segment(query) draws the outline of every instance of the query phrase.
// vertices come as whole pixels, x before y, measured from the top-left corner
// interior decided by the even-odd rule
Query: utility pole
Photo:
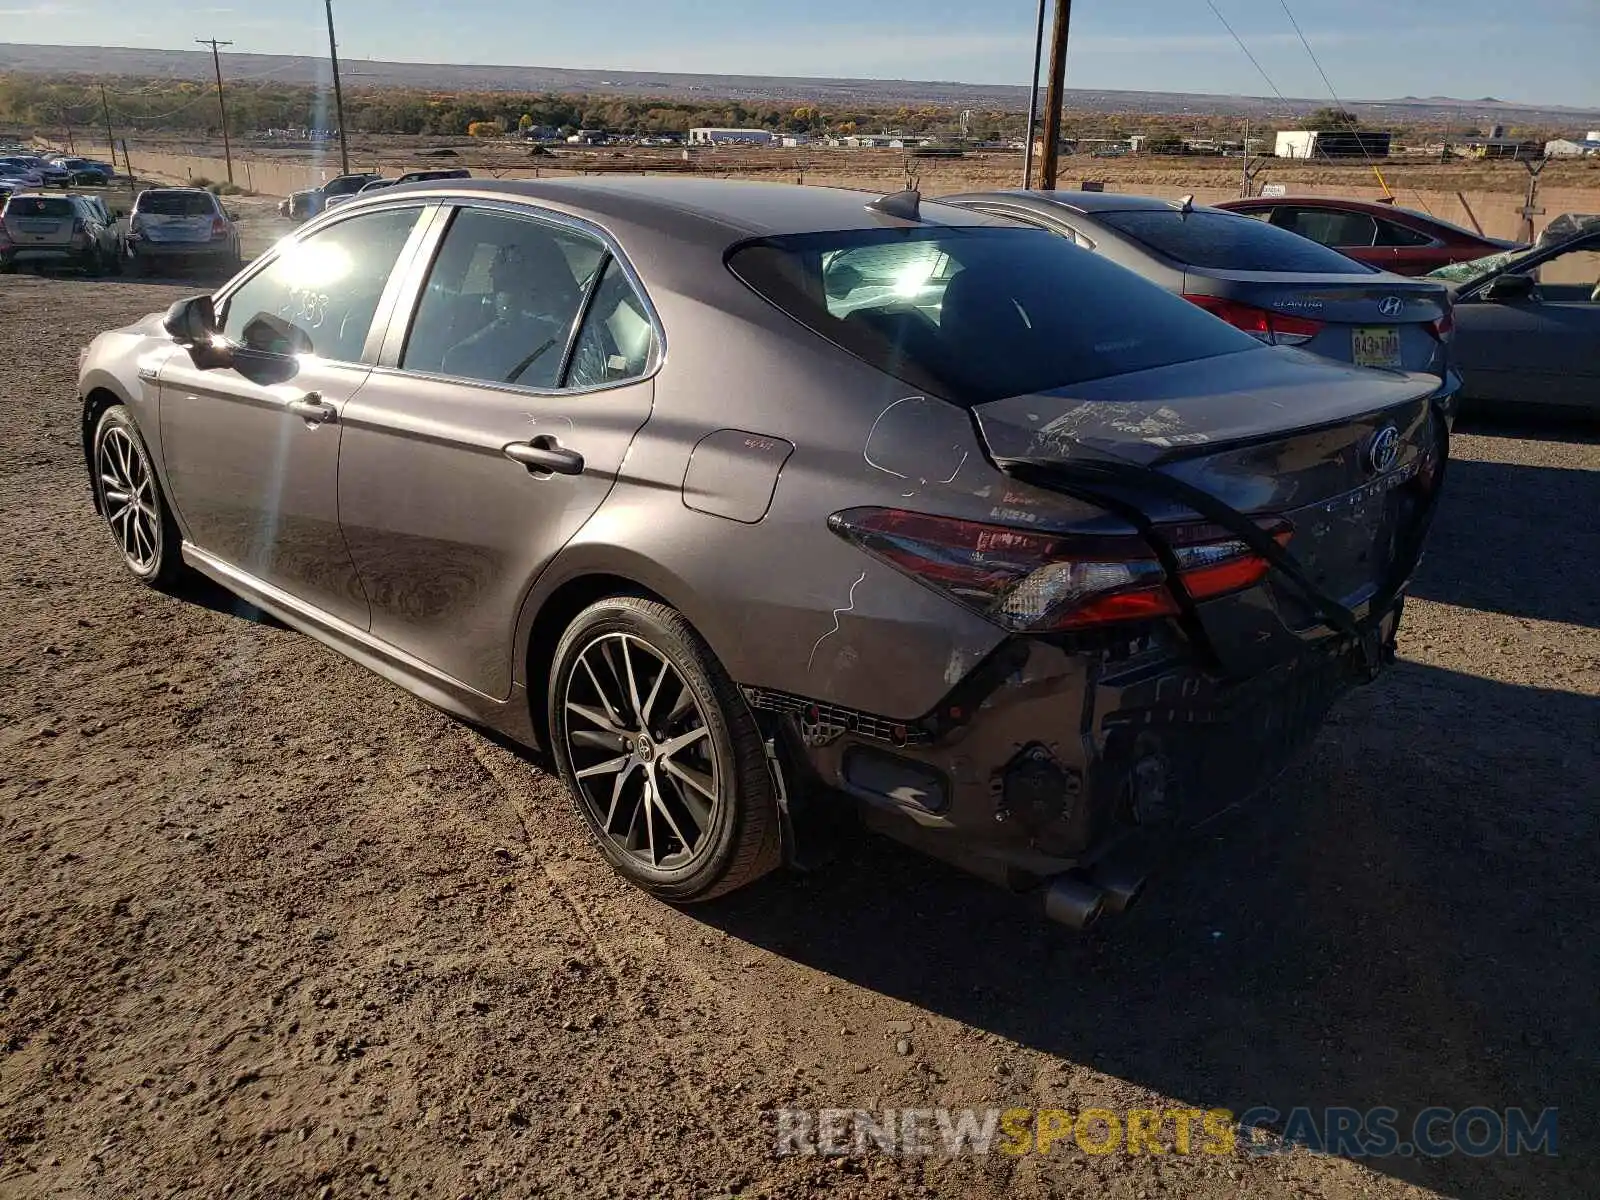
[[[333,83],[335,95],[339,142],[341,157],[341,173],[346,175],[350,172],[341,85],[332,7],[332,0],[325,0]]]
[[[215,38],[194,40],[199,44],[208,45],[212,48],[222,133],[227,167],[228,183],[232,184],[234,180],[231,158],[231,147],[228,133],[223,84],[220,66],[219,45],[232,45],[232,41],[219,41]]]
[[[1025,139],[1023,189],[1031,187],[1035,131],[1037,126],[1038,108],[1038,83],[1042,57],[1047,0],[1038,0],[1035,47],[1032,72],[1030,76],[1030,88],[1027,129]]]
[[[1051,191],[1056,187],[1062,112],[1064,101],[1064,81],[1071,9],[1071,0],[1055,0],[1055,9],[1051,40],[1050,67],[1042,134],[1043,139],[1040,187]]]
[[[113,171],[115,171],[116,163],[116,149],[104,83],[100,83],[99,88],[108,146]]]

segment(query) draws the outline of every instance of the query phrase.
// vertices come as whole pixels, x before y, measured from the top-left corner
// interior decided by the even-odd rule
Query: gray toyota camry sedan
[[[1260,788],[1317,729],[1331,702],[1390,659],[1404,595],[1441,485],[1449,438],[1427,374],[1352,368],[1259,340],[1064,238],[917,197],[771,184],[644,178],[521,182],[450,180],[398,186],[349,202],[302,228],[219,290],[98,338],[82,354],[83,443],[96,505],[127,570],[158,587],[194,570],[453,714],[550,753],[604,857],[625,877],[667,901],[703,900],[751,882],[786,861],[813,813],[852,803],[879,829],[1021,891],[1073,926],[1131,901],[1155,855],[1187,829]]]

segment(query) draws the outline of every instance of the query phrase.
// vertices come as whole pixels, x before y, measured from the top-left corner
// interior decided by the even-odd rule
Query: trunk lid
[[[1429,398],[1439,382],[1431,376],[1342,367],[1297,350],[1264,348],[987,403],[974,409],[980,430],[996,463],[1037,467],[1108,457],[1149,468],[1191,485],[1248,517],[1281,516],[1294,528],[1287,548],[1314,586],[1361,617],[1375,594],[1390,580],[1401,539],[1421,508],[1416,481],[1433,438]],[[1247,673],[1299,651],[1305,640],[1327,634],[1299,592],[1274,573],[1263,587],[1204,603],[1198,612],[1220,657],[1232,668]],[[1157,522],[1194,521],[1196,513],[1156,490],[1128,487],[1115,493]]]
[[[1297,343],[1308,351],[1343,362],[1442,374],[1445,363],[1442,345],[1429,327],[1451,311],[1449,291],[1438,281],[1372,273],[1306,276],[1273,272],[1188,268],[1183,291],[1189,295],[1218,297],[1282,316],[1320,323],[1320,327],[1308,340]]]

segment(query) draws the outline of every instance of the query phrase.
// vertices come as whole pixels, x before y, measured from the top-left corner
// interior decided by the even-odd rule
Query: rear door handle
[[[337,411],[333,405],[323,400],[318,392],[309,392],[305,396],[288,402],[286,406],[289,411],[303,418],[308,424],[317,425],[336,419]]]
[[[503,452],[509,458],[526,466],[531,473],[540,474],[554,473],[568,475],[578,475],[583,472],[585,463],[581,453],[563,447],[553,435],[541,435],[526,442],[513,443],[505,446]]]

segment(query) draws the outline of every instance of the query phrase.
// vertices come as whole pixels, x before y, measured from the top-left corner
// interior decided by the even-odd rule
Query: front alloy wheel
[[[138,430],[123,406],[108,408],[98,423],[94,444],[94,483],[101,511],[129,570],[140,580],[157,586],[167,583],[181,568],[179,537]]]
[[[779,815],[761,737],[748,706],[694,630],[672,608],[636,597],[618,597],[592,605],[571,625],[556,652],[550,699],[552,747],[580,812],[606,858],[626,878],[666,900],[706,900],[749,883],[778,864]]]

